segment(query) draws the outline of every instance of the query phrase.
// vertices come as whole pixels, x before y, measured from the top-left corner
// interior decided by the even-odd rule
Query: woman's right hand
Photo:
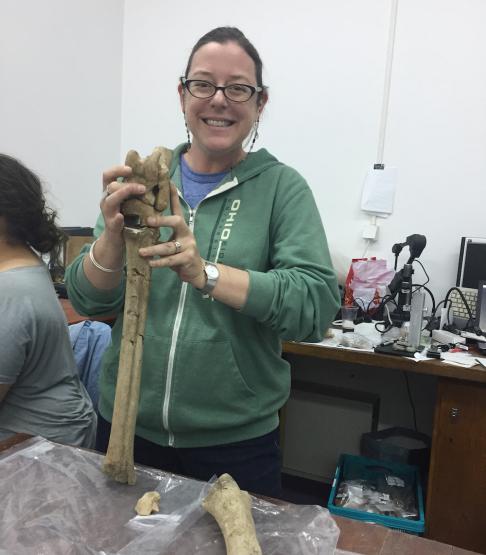
[[[131,168],[127,166],[114,166],[103,173],[103,194],[100,202],[100,206],[105,225],[104,231],[91,247],[90,253],[85,256],[83,266],[87,279],[98,289],[111,289],[117,286],[121,279],[123,266],[124,248],[123,230],[124,226],[124,217],[121,211],[121,204],[130,197],[143,194],[146,190],[145,186],[137,183],[116,180],[121,177],[128,180],[132,174]]]
[[[109,239],[118,242],[122,242],[122,232],[124,225],[124,218],[121,212],[121,204],[130,197],[142,194],[146,191],[145,186],[129,181],[116,181],[119,178],[129,179],[132,174],[132,169],[128,166],[120,166],[113,167],[103,172],[103,194],[100,203],[101,210],[105,223],[105,233]]]

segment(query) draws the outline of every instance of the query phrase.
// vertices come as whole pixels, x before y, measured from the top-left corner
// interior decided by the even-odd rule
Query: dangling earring
[[[185,112],[184,115],[184,121],[186,130],[187,138],[187,149],[188,151],[191,145],[191,141],[190,132],[187,123],[185,115]]]
[[[251,152],[251,148],[252,149],[255,142],[258,138],[258,127],[260,124],[260,118],[258,118],[255,123],[255,128],[253,132],[253,139],[250,146],[250,150],[247,152]]]
[[[251,140],[251,144],[248,152],[249,154],[252,150],[255,142],[259,136],[258,132],[259,122],[259,117],[254,123],[253,125],[252,132],[247,138],[242,148],[246,148],[250,142]]]

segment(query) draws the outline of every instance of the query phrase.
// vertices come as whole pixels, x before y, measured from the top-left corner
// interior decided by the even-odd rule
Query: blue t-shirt
[[[182,184],[184,198],[191,208],[195,208],[223,179],[227,175],[227,171],[215,173],[202,173],[194,172],[188,165],[182,155],[180,157]]]

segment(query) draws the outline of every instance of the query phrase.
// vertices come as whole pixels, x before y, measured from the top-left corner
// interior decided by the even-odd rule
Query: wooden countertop
[[[337,516],[333,516],[341,531],[337,548],[341,550],[362,555],[413,555],[474,555],[473,552],[457,548],[453,546],[392,530],[376,524],[357,521]],[[19,444],[32,436],[25,434],[16,434],[15,436],[0,442],[0,452]],[[270,500],[281,505],[281,500]]]
[[[69,325],[78,323],[85,320],[91,319],[108,323],[108,324],[112,324],[116,317],[112,315],[91,317],[87,316],[83,316],[76,312],[71,303],[68,299],[59,299]]]
[[[290,342],[283,342],[283,352],[286,353],[307,356],[345,363],[386,368],[456,379],[486,384],[486,369],[479,366],[468,368],[450,365],[434,359],[418,362],[409,357],[388,355],[371,352],[324,346],[317,344]]]
[[[0,452],[4,451],[32,437],[31,435],[22,433],[18,433],[8,438],[0,441]]]

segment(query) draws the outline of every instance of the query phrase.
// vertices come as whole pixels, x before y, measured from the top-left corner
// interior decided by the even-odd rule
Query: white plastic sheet
[[[101,455],[90,451],[59,445],[40,438],[34,438],[0,455],[0,554],[31,555],[115,555],[186,555],[196,553],[203,555],[225,555],[224,541],[215,520],[201,508],[201,502],[207,493],[210,484],[143,467],[137,467],[137,483],[133,486],[116,483],[101,473]],[[339,529],[327,510],[318,506],[276,505],[252,496],[252,507],[258,538],[265,555],[333,555],[339,535]],[[157,490],[161,494],[160,513],[148,517],[138,517],[133,510],[137,500],[144,492]]]

